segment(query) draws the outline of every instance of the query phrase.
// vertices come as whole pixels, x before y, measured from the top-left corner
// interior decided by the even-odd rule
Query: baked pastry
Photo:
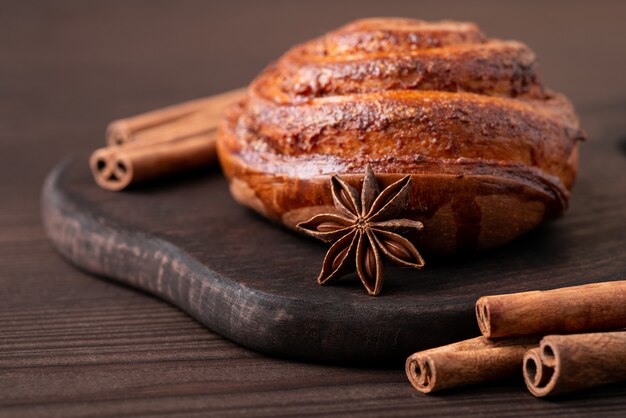
[[[357,188],[369,163],[383,188],[410,173],[413,187],[404,217],[420,221],[425,225],[416,244],[423,253],[448,254],[456,251],[491,248],[507,242],[544,222],[565,213],[577,170],[578,142],[586,138],[571,104],[565,96],[545,89],[538,78],[536,55],[520,42],[488,39],[473,23],[443,21],[435,23],[406,19],[370,19],[357,21],[318,38],[295,47],[265,69],[250,85],[247,98],[228,109],[218,135],[218,155],[235,200],[291,228],[317,214],[335,211],[329,187],[329,175],[337,174]]]

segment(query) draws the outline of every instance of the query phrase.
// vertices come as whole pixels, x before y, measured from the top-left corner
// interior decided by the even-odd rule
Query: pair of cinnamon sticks
[[[565,393],[610,383],[626,380],[626,289],[626,281],[617,281],[542,291],[537,291],[482,297],[476,302],[476,317],[483,336],[413,354],[406,360],[406,373],[413,386],[420,392],[427,393],[458,386],[495,380],[515,375],[522,370],[526,386],[533,395],[540,397]],[[592,333],[572,334],[589,331],[613,331]],[[549,335],[556,333],[570,335]]]
[[[90,159],[90,168],[98,185],[108,190],[119,191],[137,183],[208,166],[216,160],[216,147],[215,134],[225,107],[245,96],[245,88],[210,97],[191,101],[136,116],[114,121],[107,127],[107,146],[93,152]]]

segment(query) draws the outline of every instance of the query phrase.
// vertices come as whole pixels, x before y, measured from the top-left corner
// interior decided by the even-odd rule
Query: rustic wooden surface
[[[614,385],[552,401],[537,400],[525,393],[521,381],[467,388],[428,398],[414,392],[401,370],[350,369],[278,360],[244,349],[216,335],[177,309],[145,294],[78,272],[51,250],[39,220],[39,196],[44,176],[68,153],[89,151],[103,144],[104,125],[112,119],[237,87],[247,81],[288,46],[360,16],[385,15],[476,20],[490,35],[525,40],[539,54],[546,83],[569,94],[579,109],[591,138],[585,148],[598,147],[626,155],[624,108],[626,101],[626,56],[622,53],[626,30],[622,22],[626,7],[620,2],[443,2],[337,2],[223,3],[108,2],[97,4],[73,1],[52,3],[0,2],[0,282],[0,416],[268,416],[306,414],[380,416],[385,415],[494,416],[623,416],[626,410],[626,385]],[[574,225],[582,236],[589,229],[603,228],[607,238],[601,242],[584,242],[589,248],[604,247],[606,253],[592,261],[601,275],[603,266],[623,262],[624,250],[614,246],[620,230],[606,226],[605,215],[615,204],[608,197],[626,190],[624,177],[605,178],[591,198],[581,203],[592,206],[596,215]],[[589,260],[571,260],[571,275],[587,270]],[[602,165],[602,161],[588,161],[583,147],[583,164]],[[583,188],[587,179],[583,176],[577,187]]]
[[[432,260],[423,271],[391,269],[381,297],[368,297],[357,278],[341,280],[340,285],[319,286],[315,283],[327,246],[274,225],[237,204],[229,195],[227,183],[217,170],[186,179],[155,184],[122,193],[111,193],[96,186],[88,169],[85,156],[68,159],[55,168],[46,181],[42,195],[42,217],[49,236],[60,253],[85,270],[126,283],[171,302],[218,333],[245,346],[276,356],[336,364],[385,365],[401,367],[407,356],[417,351],[479,335],[473,305],[480,296],[568,286],[626,277],[626,257],[619,257],[626,247],[624,182],[611,182],[625,171],[626,156],[619,152],[619,141],[601,137],[601,143],[587,148],[573,205],[565,218],[541,228],[496,251],[455,260]],[[601,216],[603,221],[591,228],[581,228]]]

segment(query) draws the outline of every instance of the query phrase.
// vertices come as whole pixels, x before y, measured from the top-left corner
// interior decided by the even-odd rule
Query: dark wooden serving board
[[[80,268],[139,288],[173,303],[216,332],[247,347],[277,356],[333,363],[380,365],[390,363],[400,364],[410,352],[479,334],[472,311],[475,300],[482,295],[550,288],[626,278],[625,151],[619,137],[608,134],[601,141],[595,140],[583,145],[581,170],[569,213],[564,218],[540,228],[496,251],[455,260],[429,260],[422,271],[390,270],[381,297],[368,297],[355,277],[332,286],[318,286],[315,281],[327,246],[319,242],[302,237],[270,223],[232,201],[220,171],[119,193],[100,190],[89,175],[86,156],[70,158],[55,168],[45,183],[43,194],[43,220],[49,236],[58,251]]]

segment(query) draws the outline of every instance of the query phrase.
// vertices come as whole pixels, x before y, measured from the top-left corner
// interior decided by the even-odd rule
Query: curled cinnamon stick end
[[[523,373],[526,386],[533,395],[539,397],[561,394],[605,384],[626,381],[626,331],[614,332],[566,335],[553,335],[544,337],[540,343],[540,347],[530,350],[525,354],[523,364]]]
[[[90,158],[90,167],[97,184],[106,189],[116,191],[122,190],[131,185],[160,177],[196,169],[213,163],[216,159],[216,132],[223,113],[226,107],[245,96],[246,89],[238,89],[218,95],[192,101],[112,122],[107,128],[107,142],[110,146],[95,151]]]
[[[216,159],[215,140],[215,132],[166,142],[145,144],[141,143],[107,147],[96,150],[90,157],[90,167],[95,180],[99,186],[108,190],[117,191],[122,190],[131,185],[168,175],[198,169],[213,163]]]
[[[239,89],[201,99],[194,100],[111,122],[107,128],[106,140],[108,145],[112,146],[135,142],[156,142],[168,139],[175,139],[179,137],[196,135],[216,129],[224,111],[229,105],[245,97],[246,89]]]
[[[568,333],[586,331],[615,330],[626,327],[626,281],[615,281],[543,291],[535,291],[512,294],[481,297],[476,304],[476,316],[482,335],[488,338],[495,338],[528,335],[545,335],[551,333]]]
[[[479,337],[440,347],[415,353],[408,358],[405,365],[405,371],[410,382],[419,392],[428,393],[460,386],[496,380],[514,375],[518,372],[525,352],[536,345],[538,341],[536,337],[495,340],[490,340],[483,337]]]

